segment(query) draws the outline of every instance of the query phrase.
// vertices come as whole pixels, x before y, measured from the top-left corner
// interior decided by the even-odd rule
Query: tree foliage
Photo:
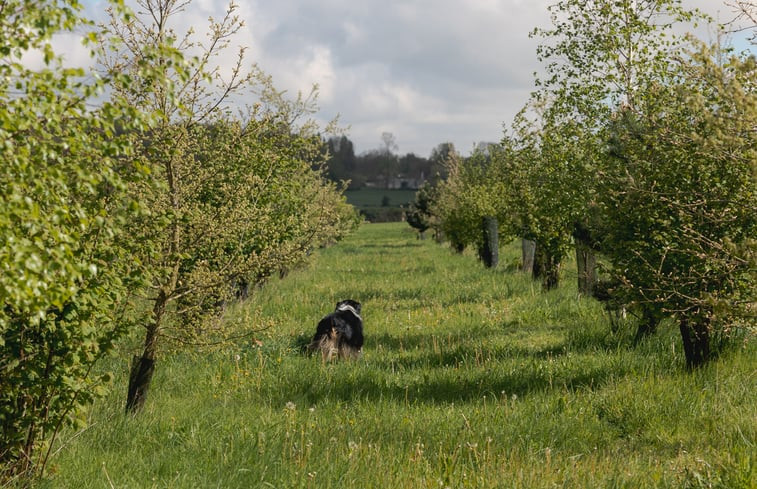
[[[559,265],[572,245],[578,230],[588,230],[595,221],[597,188],[595,176],[602,168],[601,149],[603,145],[601,134],[615,108],[622,105],[633,107],[640,86],[668,70],[668,53],[680,45],[680,39],[672,34],[672,25],[697,18],[698,12],[684,10],[677,0],[622,1],[598,0],[562,0],[551,6],[552,28],[536,29],[533,35],[545,38],[537,52],[538,58],[546,64],[546,75],[537,80],[537,90],[513,123],[511,132],[504,137],[499,151],[494,152],[486,174],[476,176],[477,168],[456,169],[439,199],[447,204],[443,220],[469,241],[475,236],[481,212],[497,210],[504,233],[511,233],[537,243],[535,274],[541,278],[544,288],[548,289],[557,285]]]
[[[609,166],[602,176],[601,200],[607,216],[603,248],[613,263],[612,270],[628,302],[650,306],[676,318],[679,322],[688,365],[696,366],[705,362],[712,352],[711,342],[728,336],[742,325],[754,328],[754,306],[757,296],[755,259],[757,228],[757,157],[754,131],[757,126],[757,66],[754,58],[731,57],[723,66],[715,62],[718,56],[711,50],[702,47],[688,57],[678,60],[678,71],[664,83],[650,85],[638,112],[626,109],[618,112],[610,128]]]
[[[666,314],[678,318],[688,365],[695,366],[709,358],[711,335],[724,333],[742,318],[740,303],[753,303],[753,293],[744,284],[753,283],[748,244],[752,225],[747,216],[753,214],[753,184],[746,178],[754,159],[752,151],[754,122],[749,114],[755,85],[749,74],[753,60],[742,63],[733,60],[718,73],[714,53],[696,53],[685,59],[678,54],[696,42],[673,34],[673,24],[706,19],[697,11],[684,10],[680,1],[666,0],[612,2],[603,0],[588,2],[564,0],[551,7],[554,29],[534,31],[551,41],[539,47],[539,58],[547,62],[547,77],[538,81],[535,103],[545,108],[535,145],[537,162],[532,170],[539,176],[530,186],[549,196],[527,214],[534,222],[553,222],[543,228],[557,231],[553,236],[565,235],[551,203],[562,202],[563,225],[571,222],[565,215],[573,212],[577,229],[584,230],[612,261],[612,275],[620,285],[613,292],[630,304],[640,305],[646,318]],[[610,151],[606,150],[608,138],[612,141]]]
[[[109,376],[92,372],[95,362],[110,351],[129,323],[129,292],[144,284],[143,270],[134,259],[135,243],[130,233],[131,218],[144,210],[128,191],[129,182],[145,177],[144,169],[123,130],[139,130],[150,120],[116,97],[92,111],[87,105],[102,89],[106,80],[84,81],[84,70],[66,68],[54,52],[52,35],[82,27],[84,22],[79,16],[80,4],[75,1],[36,3],[4,1],[0,27],[4,42],[0,55],[0,168],[0,288],[0,482],[9,477],[43,472],[53,439],[63,426],[81,422],[84,409],[101,391]],[[35,70],[21,63],[22,56],[33,51],[42,54],[44,65]],[[154,75],[143,70],[145,80]]]
[[[534,274],[541,280],[544,290],[558,286],[559,266],[572,244],[572,233],[576,222],[583,214],[585,205],[591,194],[588,188],[591,180],[588,174],[594,161],[590,145],[585,144],[583,128],[575,123],[560,123],[544,118],[529,120],[523,111],[516,120],[513,133],[502,140],[503,151],[497,154],[492,167],[492,177],[502,188],[497,194],[507,212],[503,213],[503,219],[513,235],[535,242],[536,250]]]
[[[489,170],[492,163],[492,155],[478,151],[465,160],[455,153],[450,153],[445,163],[445,172],[448,177],[437,185],[437,194],[431,211],[438,218],[440,230],[457,251],[463,251],[469,244],[478,247],[482,244],[481,221],[486,216],[499,217],[502,209],[497,205],[502,202],[497,197],[499,193],[493,186],[500,186],[501,182],[492,181],[489,176]]]
[[[726,338],[735,330],[754,329],[755,280],[754,241],[755,232],[754,57],[704,49],[695,39],[675,34],[674,26],[708,19],[696,10],[686,10],[678,0],[591,0],[562,0],[551,6],[553,28],[533,31],[546,40],[538,49],[539,59],[546,62],[546,76],[536,81],[538,88],[489,163],[480,167],[476,160],[452,165],[449,179],[441,185],[436,211],[451,238],[465,245],[475,241],[481,216],[496,212],[504,217],[506,231],[537,242],[536,270],[542,270],[545,289],[556,285],[557,265],[575,240],[602,251],[609,260],[613,300],[641,308],[644,323],[655,323],[664,315],[678,320],[688,366],[700,365],[710,357],[712,340]],[[745,20],[754,11],[748,3],[735,2]]]
[[[140,154],[149,164],[152,176],[160,185],[134,186],[135,195],[149,207],[152,216],[139,227],[146,244],[142,259],[155,273],[146,297],[152,305],[145,318],[145,343],[141,357],[135,360],[126,408],[137,411],[145,400],[162,336],[169,336],[182,342],[199,340],[211,334],[224,304],[236,294],[232,284],[255,284],[298,263],[315,247],[339,238],[356,220],[336,186],[325,182],[322,169],[323,144],[316,124],[307,118],[314,107],[314,95],[290,101],[274,88],[271,79],[254,66],[245,68],[244,50],[240,48],[235,66],[224,76],[212,60],[229,48],[231,40],[242,25],[233,3],[221,20],[210,20],[209,40],[202,44],[193,40],[193,32],[180,35],[171,29],[172,19],[181,14],[187,3],[171,0],[139,0],[142,15],[127,23],[116,17],[106,26],[109,34],[119,40],[122,50],[102,60],[111,72],[129,73],[130,82],[114,88],[137,108],[162,114],[157,126],[139,136],[142,142]],[[243,117],[233,115],[230,105],[234,97],[246,91],[257,93],[257,100]],[[146,62],[166,75],[159,85],[140,77],[139,69]]]
[[[428,158],[411,153],[407,153],[401,156],[393,153],[397,147],[390,132],[385,134],[390,138],[382,143],[381,147],[362,152],[356,156],[353,143],[347,136],[343,135],[329,137],[326,141],[328,156],[326,164],[326,174],[331,181],[338,182],[349,181],[349,189],[359,189],[369,185],[385,187],[396,185],[395,177],[410,184],[429,182],[434,184],[440,179],[445,177],[443,163],[449,153],[455,151],[453,143],[443,143],[432,149]]]
[[[94,78],[81,69],[66,68],[55,54],[53,36],[62,31],[89,31],[93,26],[79,15],[81,5],[75,0],[38,3],[12,1],[3,2],[0,29],[4,42],[0,53],[0,236],[0,481],[44,471],[55,435],[65,426],[83,421],[83,410],[104,388],[110,376],[95,372],[94,365],[132,325],[141,324],[147,332],[145,349],[153,355],[163,328],[176,327],[183,339],[205,338],[233,284],[245,281],[255,283],[297,264],[314,248],[339,238],[357,223],[356,216],[344,200],[339,187],[324,180],[320,129],[306,117],[313,108],[313,97],[286,100],[257,68],[244,73],[241,50],[238,63],[225,80],[211,62],[241,25],[232,6],[221,22],[211,22],[209,43],[202,46],[171,31],[167,20],[187,5],[183,2],[146,0],[138,5],[147,16],[134,16],[119,3],[112,4],[110,24],[85,36],[105,68]],[[232,117],[228,97],[244,87],[256,88],[258,101],[244,117]],[[42,67],[32,69],[20,60],[27,54],[40,55]],[[144,298],[153,302],[146,312]]]
[[[638,92],[651,80],[664,76],[668,65],[669,55],[680,50],[683,37],[675,33],[674,26],[708,19],[700,12],[684,8],[681,0],[560,0],[549,7],[552,23],[552,28],[534,30],[532,34],[545,40],[537,49],[537,58],[545,63],[546,75],[536,80],[538,89],[535,95],[538,99],[547,100],[553,109],[566,119],[578,121],[588,129],[602,129],[616,107],[623,105],[635,107]]]
[[[571,240],[583,248],[597,242],[596,201],[598,191],[595,175],[601,171],[605,161],[599,157],[603,143],[601,132],[606,127],[615,109],[622,106],[634,110],[643,87],[667,73],[670,53],[681,48],[683,39],[674,33],[672,26],[700,18],[700,12],[683,9],[680,0],[593,0],[588,2],[576,0],[562,0],[549,7],[552,21],[551,29],[535,29],[532,35],[545,39],[536,52],[538,59],[546,64],[546,76],[537,79],[537,89],[528,108],[537,108],[535,130],[527,131],[528,137],[537,141],[529,143],[536,152],[530,170],[536,179],[522,183],[532,190],[538,201],[527,213],[537,234],[527,238],[537,242],[536,272],[541,268],[544,273],[544,284],[548,289],[557,275],[554,267],[568,251]]]
[[[354,145],[350,139],[345,135],[329,137],[326,142],[326,148],[328,152],[327,167],[327,177],[334,182],[349,181],[351,187],[360,188],[364,183],[364,179],[357,175],[356,171],[357,165]]]
[[[748,40],[753,45],[757,44],[757,4],[752,0],[731,0],[724,3],[731,8],[735,17],[727,24],[730,32],[749,32]]]
[[[434,217],[432,213],[432,208],[435,198],[435,188],[428,182],[422,185],[416,193],[414,201],[410,205],[409,209],[405,210],[405,218],[409,225],[418,231],[420,236],[423,237],[426,230],[428,230],[434,224]]]

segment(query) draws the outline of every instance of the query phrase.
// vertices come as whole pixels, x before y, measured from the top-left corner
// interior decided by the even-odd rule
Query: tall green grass
[[[112,394],[95,407],[86,431],[66,433],[44,487],[401,488],[757,488],[757,366],[754,342],[740,346],[694,374],[685,371],[676,330],[671,325],[634,347],[632,323],[613,329],[598,303],[577,296],[571,264],[564,267],[562,287],[545,294],[527,277],[515,271],[519,248],[513,244],[501,248],[499,270],[485,270],[472,254],[458,255],[430,241],[419,241],[405,224],[370,224],[337,246],[317,252],[311,265],[257,291],[251,300],[230,310],[228,320],[256,325],[262,331],[223,349],[167,354],[159,365],[145,411],[133,419],[122,414],[129,351],[111,365],[119,374]],[[300,353],[300,346],[314,331],[316,322],[345,297],[361,301],[367,336],[361,360],[328,364]]]

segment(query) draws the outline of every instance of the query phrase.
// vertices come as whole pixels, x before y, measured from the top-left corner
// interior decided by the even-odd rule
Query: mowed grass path
[[[318,251],[310,265],[260,289],[250,301],[231,310],[230,319],[270,328],[220,350],[163,354],[145,411],[135,418],[122,415],[128,350],[112,364],[118,381],[111,395],[94,407],[87,431],[64,433],[65,447],[56,455],[46,487],[305,488],[546,488],[757,487],[757,365],[753,340],[698,372],[685,373],[678,337],[672,324],[641,345],[632,346],[632,324],[613,332],[606,317],[596,302],[577,297],[571,265],[565,267],[562,287],[544,295],[530,279],[515,271],[519,249],[516,243],[502,247],[500,269],[486,271],[470,252],[459,256],[432,241],[418,241],[405,224],[365,224],[355,235],[331,248]],[[364,355],[358,362],[326,364],[301,354],[297,346],[314,332],[316,322],[345,297],[362,301],[366,332]]]

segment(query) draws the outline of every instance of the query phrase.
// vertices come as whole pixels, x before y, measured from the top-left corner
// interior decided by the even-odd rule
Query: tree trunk
[[[241,301],[244,301],[248,299],[250,295],[250,282],[245,278],[238,278],[235,283],[236,289],[236,298]]]
[[[560,263],[558,257],[554,256],[543,250],[543,248],[537,245],[534,257],[534,270],[533,274],[535,278],[540,278],[541,280],[543,290],[550,290],[557,287],[559,282],[559,269]]]
[[[532,272],[532,277],[534,280],[541,281],[543,276],[544,268],[542,263],[544,258],[538,245],[534,241],[534,250]]]
[[[158,334],[161,322],[168,299],[167,294],[162,290],[154,305],[152,322],[148,325],[145,340],[142,356],[134,356],[133,358],[127,395],[127,400],[125,409],[127,413],[135,413],[141,410],[144,405],[151,382],[155,367],[155,358]]]
[[[638,325],[636,334],[634,340],[634,344],[638,344],[645,338],[656,332],[660,319],[656,313],[651,309],[647,307],[644,307],[642,313],[642,320]]]
[[[479,251],[479,256],[487,268],[495,268],[498,264],[498,222],[495,217],[487,216],[482,219],[482,235],[483,243]]]
[[[534,255],[535,251],[536,243],[532,241],[526,239],[522,239],[522,265],[521,269],[523,273],[534,274]]]
[[[578,292],[586,296],[591,296],[596,282],[596,257],[593,250],[588,246],[580,241],[576,241],[576,254],[578,273]]]
[[[132,361],[128,391],[127,397],[126,410],[127,413],[135,413],[141,410],[144,404],[154,371],[155,364],[155,360],[140,356],[134,355]]]
[[[456,252],[461,254],[464,252],[465,248],[465,244],[460,240],[456,239],[456,237],[452,236],[450,236],[450,241],[452,246],[455,251]]]
[[[687,368],[692,369],[702,366],[710,359],[710,342],[709,321],[707,318],[699,316],[682,316],[679,322]]]

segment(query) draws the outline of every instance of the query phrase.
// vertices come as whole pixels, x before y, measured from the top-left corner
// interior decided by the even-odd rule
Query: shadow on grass
[[[432,304],[428,302],[427,295],[422,287],[402,288],[382,288],[367,286],[341,288],[330,295],[334,298],[340,298],[351,297],[364,304],[365,317],[374,311],[367,311],[365,307],[371,307],[368,303],[372,301],[395,304],[403,309],[408,311],[422,307],[429,307],[433,306],[446,308],[469,305],[476,306],[481,305],[481,292],[477,290],[458,289]],[[512,289],[508,289],[497,296],[498,300],[506,300],[514,295]],[[402,303],[405,301],[418,302],[412,304]],[[384,311],[376,311],[379,315],[385,313]]]
[[[609,379],[627,375],[626,369],[599,365],[560,372],[541,369],[537,364],[524,364],[522,368],[495,371],[480,369],[475,371],[450,368],[445,368],[431,374],[407,375],[394,375],[389,371],[372,371],[369,365],[360,366],[350,372],[350,367],[340,366],[327,376],[315,379],[305,377],[294,380],[286,390],[278,389],[267,394],[282,403],[293,398],[304,399],[308,405],[317,405],[326,402],[371,402],[386,401],[411,404],[440,404],[463,403],[480,399],[516,396],[524,400],[530,395],[555,389],[577,390],[583,388],[594,388],[602,385]],[[326,370],[334,366],[324,366]]]
[[[423,246],[423,242],[419,241],[410,241],[396,242],[390,241],[384,242],[368,243],[364,243],[357,246],[363,249],[396,249],[415,248]]]
[[[308,403],[370,401],[387,400],[406,403],[439,404],[471,401],[476,399],[515,395],[521,398],[554,389],[574,390],[602,386],[610,379],[622,378],[639,367],[619,360],[616,355],[596,356],[596,350],[603,346],[582,342],[573,346],[566,337],[552,342],[547,337],[542,344],[521,344],[511,341],[499,341],[510,335],[512,330],[495,330],[483,328],[447,335],[433,335],[429,333],[407,334],[400,336],[385,334],[374,337],[364,359],[354,362],[344,362],[326,365],[314,359],[305,373],[301,365],[286,381],[287,388],[283,391],[272,385],[268,395],[283,402],[293,397],[303,398]]]
[[[420,347],[424,348],[429,347],[436,341],[441,343],[445,342],[458,344],[471,341],[478,340],[482,341],[488,338],[502,335],[502,332],[489,328],[479,327],[447,334],[436,332],[402,333],[401,335],[385,333],[369,335],[366,335],[366,342],[372,349],[376,349],[380,348],[395,352],[402,350],[414,350]]]
[[[424,301],[425,295],[422,287],[384,289],[380,288],[367,286],[363,287],[347,287],[340,289],[333,293],[333,297],[351,297],[363,304],[364,312],[364,316],[373,312],[383,314],[385,311],[369,311],[365,309],[370,307],[369,302],[375,301],[378,302],[395,304],[404,301]],[[403,304],[404,309],[410,309],[409,305]]]
[[[511,361],[520,362],[553,360],[566,354],[567,350],[564,344],[539,348],[511,345],[485,348],[458,346],[440,351],[436,353],[427,351],[415,352],[387,359],[374,359],[372,364],[384,369],[391,369],[404,372],[420,369],[468,368],[472,366],[484,368],[489,364],[493,363]]]

